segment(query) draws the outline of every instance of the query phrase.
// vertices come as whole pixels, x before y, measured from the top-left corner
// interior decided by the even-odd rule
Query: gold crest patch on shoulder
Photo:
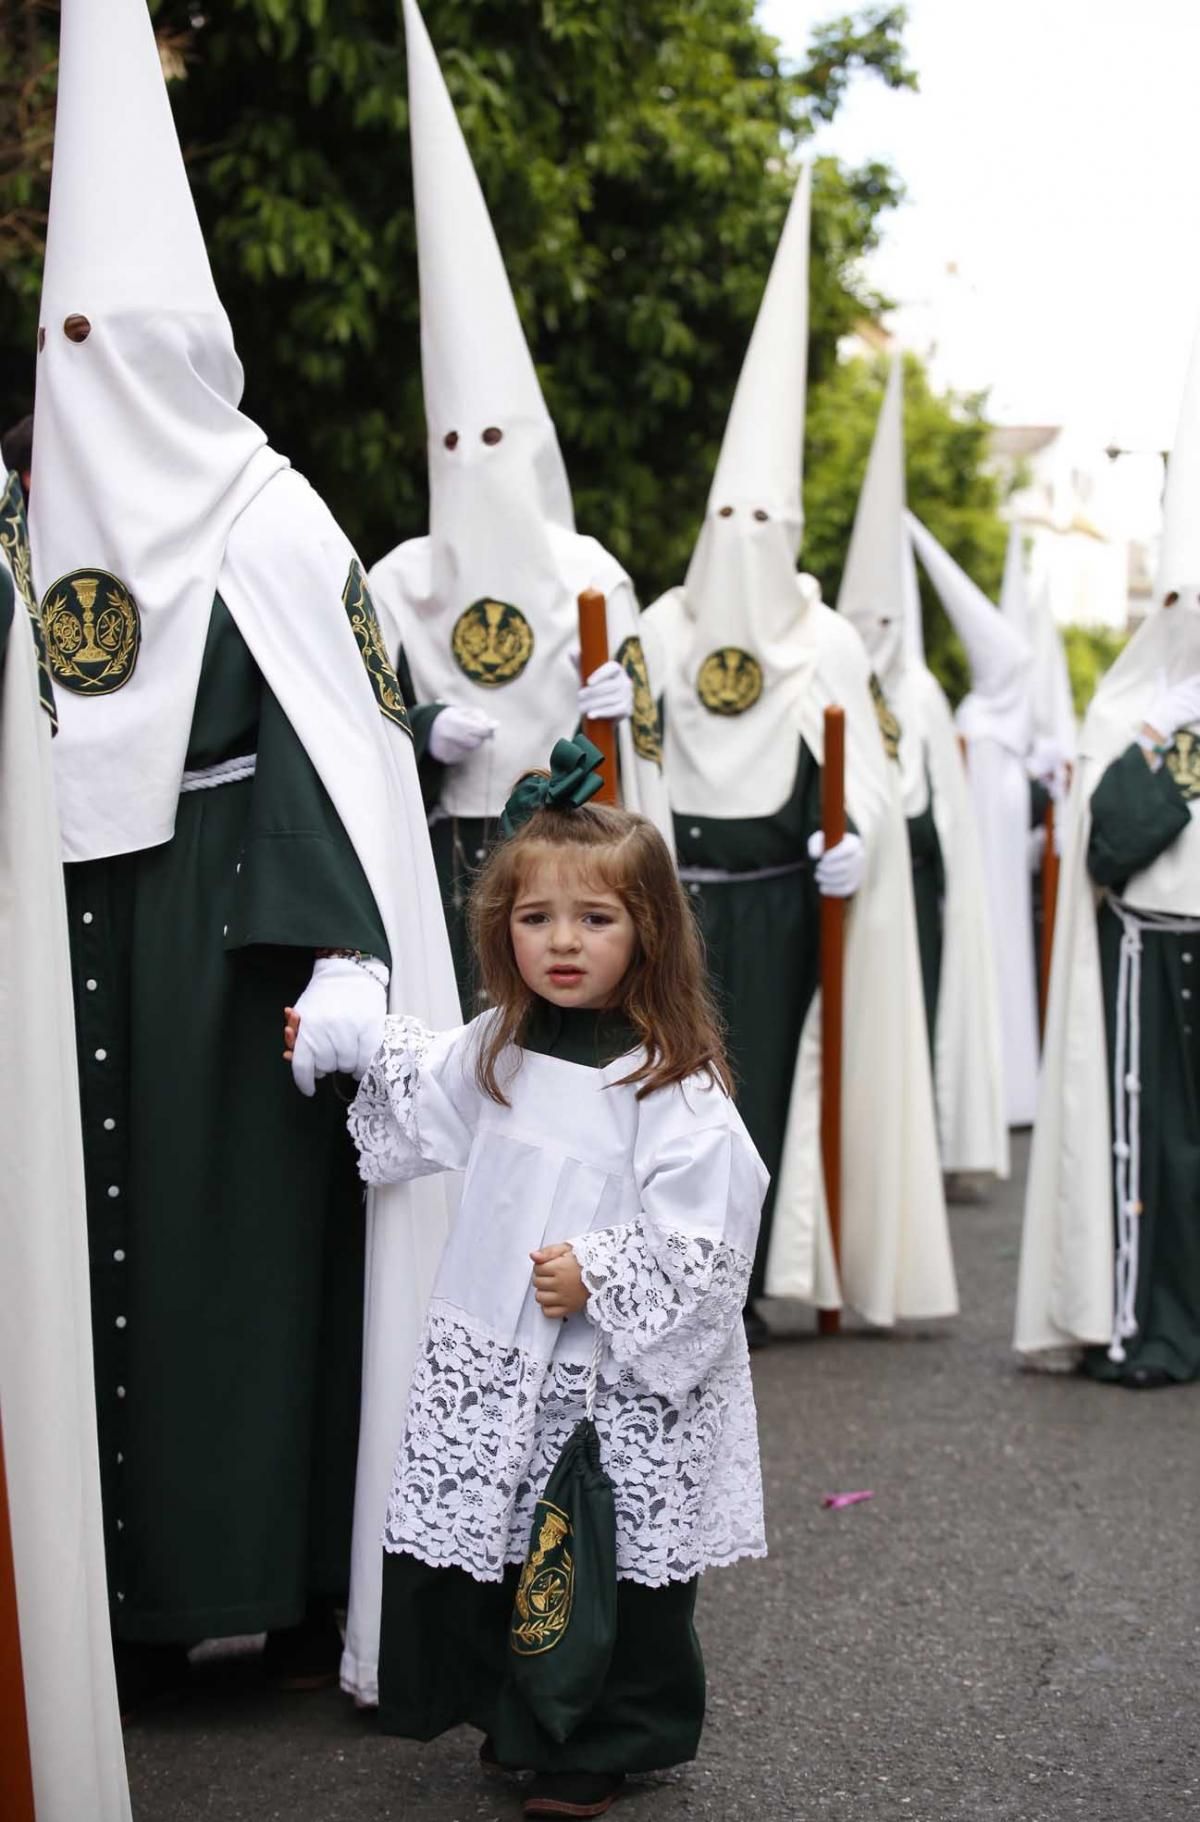
[[[741,648],[722,647],[711,653],[702,663],[696,681],[697,695],[703,706],[712,713],[722,716],[737,716],[752,708],[760,699],[763,688],[763,674],[758,660]]]
[[[572,1548],[572,1525],[567,1512],[543,1499],[536,1507],[537,1542],[525,1562],[517,1588],[510,1630],[510,1646],[517,1655],[534,1656],[552,1650],[565,1636],[573,1603],[575,1569]]]
[[[1200,796],[1200,735],[1188,730],[1181,730],[1176,733],[1163,761],[1186,801],[1193,801]]]
[[[53,727],[57,731],[57,714],[49,668],[44,627],[33,588],[30,553],[24,499],[18,476],[12,472],[0,497],[0,547],[12,572],[18,592],[25,606],[33,634],[38,670],[39,700]]]
[[[872,672],[870,679],[870,689],[885,750],[888,759],[898,762],[902,730],[901,725],[889,703],[878,677]]]
[[[642,643],[636,635],[630,635],[622,643],[616,656],[632,682],[634,695],[631,725],[635,750],[638,756],[662,767],[662,737],[659,710],[652,693]]]
[[[41,611],[49,665],[55,684],[81,697],[100,697],[119,691],[133,676],[140,650],[141,634],[140,612],[130,589],[114,575],[99,568],[78,569],[59,579],[44,595]]]
[[[451,653],[458,666],[471,681],[484,688],[497,688],[517,680],[527,667],[534,650],[534,633],[528,621],[517,606],[483,598],[465,609],[456,622],[451,637]]]
[[[368,590],[364,574],[357,560],[352,560],[342,599],[381,714],[411,736],[411,729],[401,687],[387,650],[376,611]]]

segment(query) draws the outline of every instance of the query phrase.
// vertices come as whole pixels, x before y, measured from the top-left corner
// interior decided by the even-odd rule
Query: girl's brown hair
[[[480,1088],[499,1104],[508,1105],[499,1077],[500,1060],[509,1045],[520,1046],[536,996],[524,983],[516,963],[510,929],[512,911],[531,867],[549,854],[577,859],[587,874],[621,897],[637,930],[635,953],[612,1006],[633,1025],[647,1056],[621,1083],[638,1085],[638,1098],[702,1072],[731,1095],[734,1090],[719,1018],[709,990],[700,935],[665,842],[653,824],[641,816],[609,806],[590,804],[568,810],[547,807],[536,811],[518,831],[495,848],[479,873],[470,896],[468,919],[480,987],[497,1011],[480,1048],[476,1073]]]

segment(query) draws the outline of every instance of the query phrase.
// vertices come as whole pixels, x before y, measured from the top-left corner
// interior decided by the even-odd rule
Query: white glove
[[[301,1020],[292,1063],[294,1083],[306,1097],[315,1094],[315,1080],[339,1071],[361,1079],[382,1044],[387,1005],[388,968],[377,958],[326,957],[317,960],[310,980],[294,1007]]]
[[[449,705],[440,711],[431,724],[428,736],[428,750],[436,761],[448,765],[460,763],[479,747],[484,741],[493,737],[498,725],[496,721],[479,709]]]
[[[581,718],[616,721],[629,719],[633,711],[633,684],[623,666],[617,660],[610,660],[593,672],[578,693],[578,706]]]
[[[863,841],[856,833],[848,832],[836,846],[825,853],[825,838],[822,831],[816,831],[808,840],[808,855],[818,862],[815,871],[816,882],[822,897],[847,898],[852,896],[860,889],[866,870],[866,856]]]
[[[1200,672],[1173,685],[1168,684],[1165,671],[1160,673],[1157,690],[1145,719],[1145,725],[1165,742],[1169,741],[1178,729],[1185,727],[1200,719]]]
[[[1030,828],[1027,840],[1027,857],[1028,869],[1031,875],[1037,875],[1042,869],[1045,861],[1046,843],[1046,829],[1043,823]]]
[[[1066,793],[1067,756],[1056,739],[1043,735],[1036,740],[1027,761],[1027,770],[1030,777],[1042,783],[1057,805]]]

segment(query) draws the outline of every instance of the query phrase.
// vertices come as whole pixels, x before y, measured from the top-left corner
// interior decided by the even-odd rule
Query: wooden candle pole
[[[13,1556],[2,1435],[0,1431],[0,1814],[6,1822],[35,1822],[35,1814]]]
[[[822,896],[820,911],[820,958],[822,1055],[821,1060],[821,1153],[827,1205],[835,1262],[841,1272],[843,1009],[843,986],[846,900]],[[836,706],[825,709],[822,781],[822,818],[826,853],[838,844],[846,834],[844,778],[845,764],[845,711]],[[840,1328],[840,1311],[820,1310],[819,1333],[836,1335]]]
[[[587,589],[578,596],[578,604],[582,678],[584,682],[609,659],[605,596],[597,590]],[[603,759],[600,769],[604,784],[592,801],[616,805],[618,801],[617,731],[615,723],[609,720],[584,719],[583,734],[602,752]]]
[[[1040,967],[1040,1019],[1041,1033],[1044,1038],[1050,986],[1060,869],[1056,840],[1056,806],[1052,799],[1048,806],[1045,819],[1045,848],[1042,867],[1042,906],[1043,916]]]

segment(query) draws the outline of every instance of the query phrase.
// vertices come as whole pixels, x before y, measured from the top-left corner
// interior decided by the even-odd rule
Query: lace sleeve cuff
[[[752,1262],[731,1247],[711,1239],[672,1232],[664,1236],[655,1251],[648,1245],[644,1228],[640,1223],[590,1233],[571,1242],[589,1293],[586,1315],[604,1333],[614,1360],[632,1370],[650,1390],[678,1402],[699,1384],[726,1348],[737,1330],[747,1290]]]
[[[434,1037],[416,1018],[391,1016],[386,1019],[383,1042],[364,1076],[348,1114],[348,1128],[359,1155],[359,1172],[364,1182],[373,1185],[404,1181],[458,1165],[457,1156],[440,1155],[457,1149],[449,1144],[438,1145],[437,1122],[427,1118],[425,1064]]]

